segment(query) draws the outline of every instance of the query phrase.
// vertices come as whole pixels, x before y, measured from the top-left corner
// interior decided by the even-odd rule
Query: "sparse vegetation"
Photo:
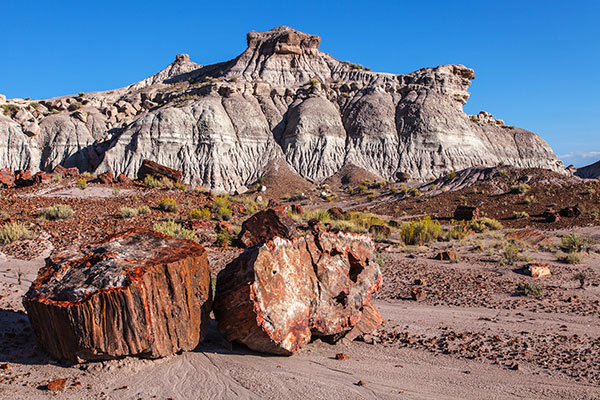
[[[67,219],[73,216],[73,211],[70,206],[66,205],[59,204],[57,205],[45,208],[40,211],[40,217],[44,219],[50,220]]]
[[[377,253],[375,260],[377,263],[381,271],[382,271],[385,269],[386,265],[386,261],[384,257],[381,254]]]
[[[230,245],[232,240],[232,236],[230,233],[226,232],[221,232],[216,235],[215,245],[216,245],[220,247],[224,247]]]
[[[528,282],[526,283],[521,283],[517,286],[517,290],[521,295],[537,297],[541,297],[543,293],[543,287],[535,283],[532,283]]]
[[[172,220],[168,220],[166,221],[153,224],[153,229],[156,231],[169,236],[180,239],[187,239],[192,240],[198,242],[198,238],[195,233],[191,230],[185,228],[178,224]]]
[[[28,239],[32,237],[32,234],[28,228],[23,224],[14,222],[10,222],[5,224],[0,227],[0,241],[4,244],[9,244],[16,241],[24,239]]]
[[[185,184],[177,182],[176,181],[173,185],[176,189],[185,191],[187,188]]]
[[[214,211],[215,218],[219,220],[227,221],[231,219],[233,215],[233,214],[232,210],[226,207],[220,207]]]
[[[63,176],[57,173],[53,173],[51,177],[51,181],[54,183],[58,183],[62,182]]]
[[[557,255],[556,256],[557,260],[567,264],[581,264],[583,260],[582,261],[582,257],[580,253],[574,251],[565,253],[565,252],[560,251],[555,254]]]
[[[146,176],[143,181],[145,186],[148,188],[159,188],[163,186],[162,182],[159,180],[150,175],[146,175]]]
[[[446,173],[446,179],[448,180],[452,180],[456,179],[457,175],[457,173],[453,170],[452,170]]]
[[[77,187],[82,190],[85,190],[87,187],[87,181],[83,178],[79,178],[76,182]]]
[[[512,217],[513,215],[513,219],[520,219],[529,218],[529,214],[527,212],[523,211],[514,211]]]
[[[488,230],[498,230],[503,229],[503,225],[498,221],[494,219],[486,217],[481,217],[470,221],[468,225],[470,229],[477,233],[482,233]]]
[[[159,201],[159,205],[158,205],[161,210],[168,212],[172,212],[176,211],[177,207],[177,204],[175,200],[171,198],[164,198]]]
[[[81,173],[81,177],[87,180],[92,180],[97,178],[98,177],[94,174],[88,171],[83,171],[85,172]]]
[[[190,217],[193,219],[206,219],[210,218],[211,214],[211,213],[210,209],[206,208],[201,209],[193,208],[190,213]]]
[[[522,183],[524,184],[515,184],[511,186],[511,193],[515,193],[522,194],[530,190],[530,186],[528,184]]]
[[[150,207],[146,205],[141,205],[143,206],[138,207],[138,214],[141,215],[146,215],[151,213],[151,211]]]
[[[441,229],[439,221],[433,220],[428,216],[420,220],[413,221],[403,224],[400,234],[404,243],[408,245],[421,245],[436,239],[440,236]]]
[[[561,237],[561,241],[560,248],[564,251],[568,253],[574,252],[578,252],[582,251],[588,247],[592,244],[592,240],[583,237],[577,233],[573,232],[568,234]]]
[[[504,249],[501,254],[500,264],[505,265],[512,265],[520,259],[520,255],[521,251],[518,247],[513,244],[508,244]]]

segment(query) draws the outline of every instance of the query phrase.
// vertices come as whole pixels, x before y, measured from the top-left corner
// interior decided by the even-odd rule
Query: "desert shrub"
[[[190,213],[190,217],[193,219],[206,219],[210,218],[211,214],[211,211],[207,208],[199,209],[195,208],[193,209],[192,209]]]
[[[29,230],[24,224],[11,222],[5,224],[0,227],[0,241],[4,244],[8,244],[22,239],[26,239],[31,238],[32,234]]]
[[[452,180],[456,179],[457,175],[457,173],[453,170],[452,170],[447,173],[446,174],[446,179],[448,180]]]
[[[214,210],[218,210],[220,208],[228,208],[230,204],[230,200],[225,196],[216,196],[214,199],[211,209],[212,208],[214,212]]]
[[[185,184],[176,182],[173,185],[176,189],[185,191],[187,188]]]
[[[57,173],[53,173],[51,177],[51,181],[54,183],[58,183],[62,182],[63,176]]]
[[[88,171],[86,171],[81,174],[81,175],[83,178],[92,179],[96,179],[96,175]]]
[[[152,213],[150,207],[146,205],[141,205],[143,206],[138,207],[138,214],[140,215],[144,215]]]
[[[117,187],[113,187],[112,189],[112,193],[114,196],[118,196],[120,194],[121,190],[121,188]]]
[[[79,178],[76,182],[77,187],[82,190],[83,190],[87,188],[87,181],[83,178]]]
[[[345,232],[361,233],[365,233],[366,229],[358,225],[353,221],[345,220],[334,220],[330,222],[332,229],[336,229]]]
[[[422,195],[422,193],[418,190],[420,189],[414,188],[410,188],[408,192],[411,196],[416,197],[418,197]]]
[[[590,216],[593,220],[597,220],[600,219],[600,213],[597,209],[590,211]]]
[[[50,220],[67,219],[73,216],[73,211],[70,206],[66,205],[59,204],[57,205],[45,208],[40,211],[40,217],[46,219]]]
[[[174,183],[168,178],[167,177],[163,177],[160,181],[161,182],[161,186],[166,188],[171,189],[174,187]]]
[[[515,184],[510,187],[512,193],[517,193],[521,194],[527,192],[530,188],[531,187],[527,184],[523,183],[524,184]]]
[[[366,212],[346,212],[344,216],[345,220],[352,222],[358,228],[362,231],[366,231],[372,225],[385,225],[386,223],[383,219],[373,214]]]
[[[478,123],[479,121],[477,117],[475,116],[470,116],[470,120],[475,123]]]
[[[376,256],[375,260],[377,263],[380,269],[381,270],[383,271],[385,269],[386,265],[386,261],[384,257],[381,254],[377,253]]]
[[[513,219],[521,219],[528,218],[529,216],[529,214],[527,212],[523,211],[514,211],[513,214]]]
[[[450,229],[446,232],[445,237],[446,240],[459,240],[465,238],[469,234],[470,230],[469,224],[464,221],[453,221]]]
[[[221,232],[216,235],[215,245],[216,245],[220,247],[224,247],[230,245],[232,240],[232,235],[227,232]]]
[[[521,250],[516,246],[513,244],[509,244],[509,245],[505,247],[501,254],[501,256],[500,263],[504,265],[512,265],[517,261],[519,261],[520,257]]]
[[[135,217],[139,215],[139,209],[135,208],[125,207],[121,207],[119,210],[119,214],[121,218],[128,218]]]
[[[159,201],[159,208],[164,211],[168,212],[172,212],[176,211],[177,207],[177,204],[175,200],[171,198],[164,198]]]
[[[192,240],[197,242],[198,238],[195,233],[191,230],[185,228],[178,224],[172,220],[156,223],[153,225],[153,229],[156,231],[169,236],[180,239],[187,239]]]
[[[581,254],[575,251],[571,251],[573,252],[557,252],[556,255],[557,260],[567,264],[578,264],[582,263],[582,258]]]
[[[163,186],[160,180],[157,179],[150,175],[146,175],[143,182],[146,187],[149,188],[159,188]]]
[[[503,225],[498,221],[494,219],[486,217],[482,217],[473,220],[469,222],[469,228],[473,230],[474,232],[479,233],[485,232],[487,230],[496,230],[503,229]]]
[[[232,210],[226,207],[220,207],[214,211],[215,218],[219,220],[227,221],[231,219],[233,215],[233,214]]]
[[[570,252],[582,251],[593,242],[589,239],[584,238],[576,232],[572,232],[568,234],[561,237],[561,241],[560,248],[564,251],[569,253]]]
[[[367,196],[367,200],[370,201],[374,201],[377,197],[377,195],[373,193],[369,193]]]
[[[528,296],[540,297],[543,293],[543,287],[535,283],[531,283],[529,282],[527,283],[521,283],[517,286],[517,290],[520,294]]]
[[[304,214],[302,215],[302,219],[306,220],[310,220],[315,219],[323,223],[331,223],[332,221],[331,217],[327,210],[322,208],[319,208],[315,209],[305,210]]]
[[[530,205],[536,202],[535,196],[534,195],[530,195],[530,196],[525,197],[524,202],[525,204]]]
[[[441,229],[439,221],[430,219],[432,218],[428,216],[420,220],[413,221],[403,224],[400,234],[403,241],[406,245],[421,245],[436,239],[440,236]]]

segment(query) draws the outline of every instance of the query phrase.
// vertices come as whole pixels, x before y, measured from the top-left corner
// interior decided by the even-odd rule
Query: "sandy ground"
[[[291,358],[264,356],[224,342],[213,325],[208,339],[194,351],[158,360],[143,360],[134,358],[72,366],[57,364],[36,347],[35,340],[20,301],[43,262],[42,257],[32,261],[17,260],[2,256],[0,263],[0,364],[9,363],[7,369],[0,369],[0,398],[13,399],[49,398],[84,399],[110,398],[115,399],[229,399],[237,398],[260,399],[406,399],[540,399],[600,399],[600,387],[589,383],[582,383],[532,364],[522,363],[520,370],[511,370],[484,360],[472,360],[391,344],[372,344],[343,341],[333,346],[316,340]],[[516,334],[524,330],[543,335],[567,324],[570,333],[600,338],[600,330],[597,317],[549,313],[523,312],[472,307],[435,306],[409,301],[378,301],[376,301],[386,321],[385,327],[398,327],[414,333],[434,333],[441,328]],[[45,389],[46,382],[59,378],[67,378],[67,390],[53,394]],[[346,353],[351,359],[340,361],[333,357],[340,352]],[[362,380],[365,386],[355,385]]]

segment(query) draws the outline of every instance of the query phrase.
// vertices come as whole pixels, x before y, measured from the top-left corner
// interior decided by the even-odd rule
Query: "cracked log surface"
[[[47,265],[39,271],[38,276],[24,297],[23,302],[40,345],[57,359],[76,362],[134,355],[151,358],[163,357],[182,350],[193,350],[204,337],[208,328],[211,303],[211,277],[205,249],[193,241],[176,239],[148,230],[134,229],[113,235],[100,242],[81,249],[69,248],[55,253],[47,259]]]
[[[315,337],[334,341],[342,337],[360,321],[363,307],[370,303],[372,293],[376,292],[381,284],[381,274],[375,259],[375,247],[369,236],[363,235],[319,231],[291,240],[277,237],[261,245],[249,248],[218,274],[214,311],[219,330],[227,340],[241,343],[254,350],[273,354],[290,355]]]

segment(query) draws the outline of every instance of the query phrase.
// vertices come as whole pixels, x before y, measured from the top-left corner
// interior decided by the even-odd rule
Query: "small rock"
[[[11,367],[10,363],[3,363],[1,364],[0,365],[0,369],[3,370],[7,370]]]
[[[60,378],[55,380],[54,380],[47,383],[47,386],[48,390],[53,391],[63,391],[65,388],[66,383],[66,379],[64,378]]]
[[[367,384],[364,381],[360,380],[354,384],[357,386],[364,386]]]
[[[439,260],[454,261],[458,261],[459,259],[458,253],[452,250],[447,250],[449,251],[444,251],[439,253],[434,256],[434,259]]]
[[[411,294],[411,298],[416,301],[420,301],[426,297],[426,296],[422,288],[418,287],[417,288],[413,288],[410,293]]]
[[[336,360],[349,360],[350,358],[349,356],[342,352],[343,353],[337,353],[335,357]]]

